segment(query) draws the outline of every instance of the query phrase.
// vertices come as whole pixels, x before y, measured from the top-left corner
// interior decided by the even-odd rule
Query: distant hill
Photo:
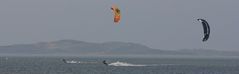
[[[81,41],[73,40],[58,40],[60,41],[47,42],[43,42],[32,44],[20,44],[5,46],[0,46],[0,55],[61,55],[59,56],[66,55],[86,56],[89,55],[93,56],[104,55],[211,55],[230,56],[239,56],[238,52],[220,51],[212,50],[198,49],[194,50],[190,49],[186,49],[174,51],[162,50],[158,49],[154,49],[141,44],[126,42],[113,42],[97,43],[93,43]]]

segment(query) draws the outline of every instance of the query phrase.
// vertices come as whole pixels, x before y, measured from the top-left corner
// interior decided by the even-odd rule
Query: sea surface
[[[161,58],[144,58],[136,57],[138,58],[130,57],[12,57],[2,56],[0,59],[0,74],[239,74],[239,59],[237,58],[165,58],[167,57]],[[104,65],[101,61],[106,60],[109,65]],[[63,59],[67,60],[64,63]]]

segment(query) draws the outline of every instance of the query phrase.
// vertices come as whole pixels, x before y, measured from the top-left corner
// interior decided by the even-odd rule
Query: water
[[[0,62],[0,74],[239,74],[239,59],[235,58],[108,58],[86,57],[1,57]],[[76,62],[70,63],[64,63],[61,59],[65,59],[68,61],[74,61]],[[102,64],[102,60],[106,60],[109,64],[109,66]]]

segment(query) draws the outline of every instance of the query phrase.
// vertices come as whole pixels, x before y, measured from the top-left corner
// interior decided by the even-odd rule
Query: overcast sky
[[[181,49],[185,48],[194,49],[204,48],[207,49],[230,50],[239,50],[239,13],[239,0],[0,0],[0,45],[18,44],[60,40],[65,39],[69,39],[93,42],[99,42],[116,41],[140,43],[148,46],[152,48],[163,49]],[[202,24],[196,20],[198,18],[204,18],[209,22],[211,29],[211,34],[209,40],[206,42],[202,42],[203,34]],[[112,4],[116,4],[120,7],[122,14],[122,21],[117,25],[113,23],[112,13],[110,9]]]

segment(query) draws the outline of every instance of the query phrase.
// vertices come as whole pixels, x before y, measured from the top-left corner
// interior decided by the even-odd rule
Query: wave
[[[134,64],[127,63],[125,62],[121,62],[117,61],[117,62],[110,63],[109,66],[148,66],[146,65]]]

